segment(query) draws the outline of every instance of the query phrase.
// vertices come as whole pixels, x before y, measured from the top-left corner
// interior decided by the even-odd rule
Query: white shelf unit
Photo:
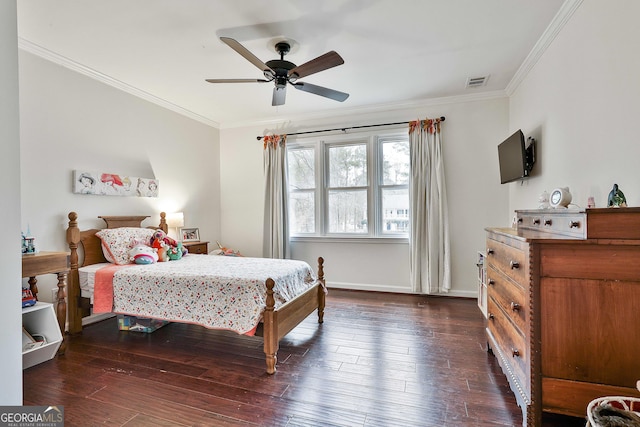
[[[51,359],[55,356],[62,342],[63,337],[58,324],[53,304],[42,302],[37,302],[34,306],[28,307],[22,309],[22,324],[24,329],[31,334],[39,334],[44,336],[46,340],[46,344],[29,350],[22,353],[23,357],[23,370],[35,365]]]
[[[485,253],[481,251],[478,251],[478,256],[476,264],[478,268],[478,281],[477,285],[478,297],[478,306],[486,319],[487,315],[487,287],[485,257]]]

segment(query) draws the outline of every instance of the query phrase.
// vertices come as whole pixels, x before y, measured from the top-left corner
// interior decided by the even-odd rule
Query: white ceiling
[[[527,59],[558,20],[554,18],[563,5],[563,0],[244,0],[18,0],[18,28],[20,48],[214,126],[223,127],[371,111],[414,105],[437,98],[487,94],[505,91]],[[271,107],[272,83],[212,84],[205,82],[205,78],[262,78],[262,72],[221,41],[220,36],[233,37],[264,62],[279,57],[273,48],[275,41],[285,38],[296,41],[292,52],[284,58],[299,65],[334,49],[344,58],[345,64],[301,79],[306,82],[349,93],[350,97],[343,103],[289,88],[285,106]],[[467,78],[490,76],[485,86],[470,89],[465,87]]]

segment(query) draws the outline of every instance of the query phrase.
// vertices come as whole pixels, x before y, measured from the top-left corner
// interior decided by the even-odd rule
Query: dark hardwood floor
[[[118,331],[116,320],[111,319],[86,327],[81,335],[69,337],[66,354],[24,371],[24,405],[64,405],[66,426],[279,426],[520,426],[522,418],[521,412],[494,357],[487,352],[482,317],[475,300],[335,290],[330,290],[323,324],[318,326],[315,312],[281,341],[277,374],[267,376],[260,339],[183,324],[170,324],[150,334]],[[585,426],[583,419],[546,415],[542,426]]]

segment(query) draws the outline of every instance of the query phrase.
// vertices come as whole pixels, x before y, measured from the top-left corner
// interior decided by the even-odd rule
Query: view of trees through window
[[[328,233],[368,233],[368,226],[367,185],[368,181],[367,170],[367,144],[357,144],[328,146],[328,164],[329,174],[328,197]]]
[[[366,138],[356,138],[352,141],[328,142],[322,141],[290,146],[288,152],[290,234],[323,236],[344,235],[380,236],[389,235],[407,236],[409,225],[409,203],[408,186],[410,173],[408,137],[404,136],[373,136]]]
[[[289,149],[287,153],[289,186],[289,217],[291,234],[307,234],[316,232],[315,225],[315,192],[316,188],[315,163],[315,148],[298,148],[296,149]]]
[[[382,142],[382,168],[383,180],[381,188],[382,194],[382,233],[397,232],[408,233],[409,223],[409,202],[408,187],[410,174],[409,159],[409,145],[407,140],[402,141],[391,140]]]

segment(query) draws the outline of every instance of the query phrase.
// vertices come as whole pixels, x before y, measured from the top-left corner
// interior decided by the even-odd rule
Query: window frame
[[[399,139],[404,139],[409,145],[409,139],[407,134],[403,135],[397,133],[393,134],[376,135],[376,139],[377,157],[376,162],[378,175],[377,176],[377,195],[376,202],[379,206],[376,206],[376,214],[378,215],[376,227],[381,237],[403,237],[408,239],[409,234],[410,218],[410,204],[407,209],[407,218],[409,225],[406,232],[386,232],[383,228],[384,215],[383,192],[386,189],[391,189],[406,190],[409,198],[409,181],[407,180],[406,184],[384,184],[384,175],[383,171],[384,165],[384,161],[383,148],[385,143],[395,142]],[[409,176],[410,174],[410,164],[409,166]]]
[[[339,237],[350,237],[354,238],[363,237],[371,237],[372,232],[370,223],[371,217],[371,201],[372,197],[371,193],[372,173],[370,165],[371,149],[369,138],[354,138],[342,141],[321,141],[321,149],[324,153],[323,157],[325,161],[323,162],[324,174],[323,185],[320,191],[323,193],[323,203],[321,207],[323,212],[321,219],[323,223],[321,229],[323,235],[330,238]],[[329,195],[332,190],[339,192],[352,190],[359,191],[366,190],[367,209],[367,233],[330,232],[329,215]],[[329,149],[337,147],[356,146],[360,146],[364,145],[366,153],[365,152],[367,170],[366,175],[366,185],[362,186],[342,187],[330,187],[330,162]]]
[[[315,155],[315,183],[314,196],[315,233],[299,233],[295,234],[290,230],[290,240],[296,242],[304,241],[313,242],[353,242],[376,243],[406,243],[409,239],[409,232],[390,233],[383,230],[382,193],[384,188],[401,187],[406,187],[408,192],[408,185],[383,185],[383,155],[382,150],[384,142],[399,139],[409,141],[406,129],[390,129],[383,131],[358,132],[347,135],[339,135],[320,137],[295,138],[290,135],[287,146],[287,150],[313,148]],[[329,183],[329,148],[338,146],[359,145],[364,143],[366,147],[367,169],[367,187],[344,187],[367,190],[367,233],[329,233],[329,210],[328,201],[330,188]],[[287,195],[288,199],[291,190],[287,187]]]

